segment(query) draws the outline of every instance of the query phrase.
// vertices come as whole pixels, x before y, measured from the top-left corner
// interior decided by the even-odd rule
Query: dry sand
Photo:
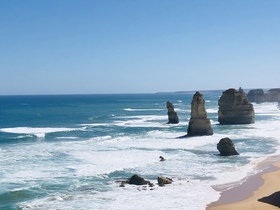
[[[252,177],[245,182],[241,185],[237,187],[224,192],[221,194],[221,198],[216,202],[210,204],[207,208],[207,210],[269,210],[275,210],[280,208],[280,162],[274,163],[271,167],[263,172]],[[273,204],[267,204],[271,202]]]

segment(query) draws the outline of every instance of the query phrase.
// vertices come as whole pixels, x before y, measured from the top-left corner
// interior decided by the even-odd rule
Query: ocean
[[[117,209],[121,210],[154,209],[178,209],[201,210],[205,209],[207,204],[217,200],[221,194],[216,188],[224,189],[231,187],[234,183],[238,183],[257,172],[256,165],[270,156],[279,155],[280,131],[280,111],[277,103],[269,103],[253,104],[255,112],[255,124],[243,125],[218,125],[218,102],[223,90],[217,91],[201,91],[204,97],[206,110],[211,122],[214,135],[188,138],[177,138],[186,134],[190,117],[191,101],[195,92],[149,94],[60,95],[22,96],[0,96],[0,209],[7,210],[38,210],[55,209],[59,210],[80,209]],[[231,138],[240,156],[220,157],[216,146],[220,139],[226,137]],[[127,185],[120,187],[120,181],[130,178],[134,173],[154,183],[154,187],[144,186]],[[180,124],[167,124],[168,119],[166,105],[167,100],[172,102],[180,120]],[[173,179],[174,183],[161,187],[157,185],[157,176],[166,176]],[[167,161],[160,161],[159,156],[163,156]]]

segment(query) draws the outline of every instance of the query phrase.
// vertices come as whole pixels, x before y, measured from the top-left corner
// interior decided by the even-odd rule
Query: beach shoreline
[[[277,204],[272,205],[267,203],[275,203],[275,197],[277,192],[280,191],[280,156],[271,156],[257,165],[256,168],[259,172],[251,176],[247,177],[247,179],[239,185],[231,188],[227,190],[221,192],[221,195],[219,199],[207,205],[206,210],[221,210],[228,209],[226,210],[241,209],[250,209],[254,210],[263,209],[271,210],[280,208],[276,206]],[[259,199],[265,200],[267,202],[259,201]]]

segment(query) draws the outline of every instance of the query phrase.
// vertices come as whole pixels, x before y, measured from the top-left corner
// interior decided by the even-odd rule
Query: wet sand
[[[239,186],[226,191],[222,192],[219,200],[208,205],[207,210],[234,210],[238,209],[255,210],[271,210],[280,208],[280,162],[267,165],[266,169],[259,173],[251,177]]]

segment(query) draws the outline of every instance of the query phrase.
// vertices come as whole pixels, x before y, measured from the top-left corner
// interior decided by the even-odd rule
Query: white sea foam
[[[256,115],[264,115],[262,114],[269,115],[280,115],[278,107],[278,105],[275,101],[275,103],[271,102],[267,102],[267,103],[258,104],[254,103],[253,105],[254,109]]]
[[[237,160],[241,157],[229,157],[233,162],[223,161],[225,157],[221,157],[214,161],[221,160],[220,164],[214,163],[212,156],[217,155],[216,144],[223,135],[219,134],[208,136],[179,139],[173,138],[178,134],[173,132],[154,130],[142,136],[126,136],[114,138],[107,136],[80,142],[59,142],[51,144],[44,143],[29,145],[24,145],[16,151],[11,149],[4,154],[2,160],[7,160],[7,156],[18,157],[18,153],[30,150],[29,155],[24,155],[26,164],[17,171],[13,171],[14,166],[6,169],[5,173],[10,175],[1,181],[16,181],[20,183],[39,179],[51,182],[63,176],[80,178],[104,175],[120,170],[129,170],[133,169],[144,177],[150,174],[155,174],[169,176],[174,179],[174,184],[162,188],[157,186],[152,189],[134,186],[119,187],[114,183],[109,183],[111,190],[103,192],[95,192],[93,183],[90,191],[85,192],[76,190],[74,194],[62,193],[51,194],[45,198],[25,202],[20,205],[25,209],[114,209],[193,209],[200,210],[205,209],[206,204],[218,199],[220,193],[213,190],[212,185],[219,185],[240,180],[251,173],[252,162],[240,167]],[[54,156],[54,163],[43,164],[44,158]],[[62,150],[65,154],[64,162],[56,157]],[[160,163],[158,157],[162,154],[167,160]],[[202,180],[206,175],[212,179]],[[150,181],[156,183],[156,177]]]
[[[209,108],[205,110],[207,111],[205,112],[210,113],[218,113],[218,109]]]
[[[105,126],[110,126],[113,124],[111,123],[90,123],[86,124],[81,124],[78,126],[83,126],[90,127],[88,126],[93,127],[97,127],[102,126],[107,127]]]
[[[12,133],[17,134],[28,134],[36,136],[40,138],[44,138],[47,133],[63,132],[77,130],[74,128],[55,128],[47,127],[43,128],[25,127],[16,127],[12,128],[4,128],[0,129],[0,132]]]
[[[107,140],[112,139],[112,136],[108,135],[104,136],[101,136],[95,137],[90,140],[94,141],[98,140],[97,141],[103,140]]]
[[[159,121],[166,120],[167,122],[167,116],[148,115],[143,115],[139,116],[134,116],[120,117],[126,119],[122,121],[116,121],[115,120],[114,125],[125,127],[158,127],[156,128],[164,127],[166,126],[166,122],[161,122]]]
[[[33,135],[29,134],[25,135],[21,135],[14,138],[16,139],[20,139],[24,138],[33,137]]]
[[[167,119],[167,115],[134,115],[132,116],[119,116],[114,118],[117,119],[136,119],[151,120],[160,120]]]
[[[164,187],[154,187],[153,189],[134,186],[128,186],[123,188],[115,187],[115,190],[102,193],[98,193],[76,194],[72,196],[66,196],[62,194],[46,199],[40,199],[30,202],[32,203],[26,202],[22,205],[21,205],[24,210],[31,209],[39,209],[43,210],[50,209],[110,209],[128,210],[149,209],[185,209],[200,210],[205,209],[205,205],[202,203],[207,203],[219,196],[215,191],[208,186],[195,181],[193,182],[189,182],[182,180],[180,182]],[[194,195],[192,189],[202,192]]]
[[[124,108],[125,111],[131,111],[129,112],[138,111],[161,111],[166,109],[148,109],[134,108]]]
[[[182,108],[175,107],[174,110],[175,112],[180,113],[185,113],[183,114],[187,113],[191,113],[191,110]]]
[[[56,139],[78,139],[80,137],[69,136],[67,137],[56,137]]]

